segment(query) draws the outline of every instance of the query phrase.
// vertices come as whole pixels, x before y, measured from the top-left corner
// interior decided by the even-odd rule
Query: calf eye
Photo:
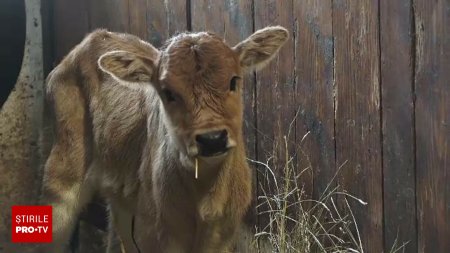
[[[168,89],[163,89],[162,91],[163,95],[168,102],[172,102],[175,101],[175,95]]]
[[[239,77],[235,76],[231,79],[230,84],[230,91],[236,91],[237,87],[237,81],[241,78]]]

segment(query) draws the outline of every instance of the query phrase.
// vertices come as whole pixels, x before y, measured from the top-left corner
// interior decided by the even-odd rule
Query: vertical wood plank
[[[233,46],[247,37],[250,36],[253,31],[252,4],[252,0],[241,0],[237,1],[233,0],[226,0],[219,3],[208,1],[210,0],[191,0],[192,31],[211,31],[224,38],[229,45]]]
[[[141,39],[146,40],[148,36],[147,21],[147,0],[128,0],[129,2],[129,32],[141,38]]]
[[[337,167],[347,161],[339,176],[339,182],[345,190],[369,203],[365,206],[361,206],[358,202],[349,200],[358,225],[364,250],[368,252],[383,252],[383,227],[382,178],[380,120],[379,69],[378,1],[334,0],[333,5],[333,31],[335,38],[335,84],[337,88],[336,107],[336,145]]]
[[[384,227],[385,252],[389,252],[396,239],[399,244],[406,242],[405,252],[417,252],[416,227],[415,182],[414,115],[413,86],[412,23],[412,9],[411,0],[394,0],[390,1],[380,1],[380,31],[381,65],[382,109],[383,155],[384,205]]]
[[[415,87],[416,95],[416,145],[418,229],[418,252],[450,252],[450,130],[450,19],[450,2],[446,0],[429,1],[425,0],[414,0],[415,17],[416,47],[415,53],[416,57],[415,69],[416,73]]]
[[[252,0],[242,0],[238,1],[228,0],[213,4],[208,0],[191,0],[192,20],[192,31],[208,31],[213,32],[223,37],[229,46],[233,46],[251,35],[253,31]],[[255,98],[255,85],[253,73],[248,73],[244,78],[244,93],[243,97],[244,101],[244,133],[246,144],[247,156],[255,160],[255,144],[256,136],[254,108]],[[255,203],[254,201],[247,216],[246,221],[253,228],[256,223]],[[253,171],[253,184],[255,193],[254,200],[256,200],[256,171]]]
[[[87,7],[85,0],[74,1],[70,0],[55,0],[53,3],[53,19],[52,23],[53,27],[53,44],[54,48],[53,50],[54,60],[52,65],[56,66],[67,53],[82,40],[85,35],[89,30]]]
[[[333,62],[332,7],[331,1],[323,1],[308,0],[304,1],[294,1],[294,16],[296,20],[295,30],[293,37],[295,44],[295,75],[296,79],[295,94],[295,101],[299,106],[296,128],[296,145],[301,147],[304,155],[300,158],[308,161],[306,165],[310,165],[313,175],[313,199],[319,198],[333,177],[335,172],[334,127]],[[309,131],[309,134],[301,144],[302,139]],[[300,166],[305,163],[299,162]]]
[[[284,163],[286,154],[284,137],[286,135],[291,158],[294,154],[295,130],[294,123],[289,135],[290,123],[295,119],[295,113],[298,107],[295,102],[295,77],[294,70],[295,66],[293,32],[294,34],[293,1],[259,0],[254,2],[255,15],[254,19],[255,25],[255,31],[270,25],[280,25],[289,30],[290,38],[270,64],[260,71],[256,72],[256,91],[257,97],[256,104],[257,110],[256,119],[258,132],[257,141],[257,156],[259,160],[265,162],[271,157],[273,158],[269,164],[274,171],[278,181],[282,181]],[[274,179],[262,168],[258,172],[258,197],[267,194],[269,195],[274,193],[273,183]],[[269,218],[266,214],[259,216],[259,227],[264,228],[268,224]],[[259,212],[265,210],[264,204]],[[268,177],[270,183],[266,182]]]
[[[187,16],[186,7],[187,0],[173,0],[169,1],[165,0],[147,0],[147,36],[147,40],[157,47],[162,46],[165,41],[173,35],[180,32],[183,32],[188,29],[187,24],[188,23]]]
[[[89,19],[89,23],[91,31],[98,28],[105,28],[113,32],[129,32],[129,15],[128,0],[96,0],[94,1],[88,1]]]

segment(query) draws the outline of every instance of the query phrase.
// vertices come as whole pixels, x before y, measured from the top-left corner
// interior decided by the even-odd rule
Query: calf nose
[[[218,131],[214,131],[196,135],[195,139],[199,148],[199,154],[202,156],[213,156],[221,154],[227,151],[227,146],[228,134],[226,130],[220,130]]]

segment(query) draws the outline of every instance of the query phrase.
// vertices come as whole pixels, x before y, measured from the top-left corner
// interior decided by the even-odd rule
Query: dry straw
[[[302,145],[309,133],[304,136],[299,143],[289,143],[290,129],[288,135],[283,137],[283,140],[273,143],[281,143],[282,148],[274,147],[278,152],[272,151],[272,155],[264,162],[247,159],[252,163],[257,165],[259,172],[263,174],[263,182],[259,182],[262,194],[258,198],[257,212],[260,217],[269,217],[266,225],[256,229],[255,239],[258,246],[257,252],[302,253],[320,252],[325,253],[339,253],[343,252],[358,253],[364,253],[363,245],[360,234],[357,221],[351,208],[357,205],[368,205],[365,201],[345,191],[335,180],[341,169],[345,167],[346,162],[340,166],[322,193],[313,200],[304,188],[304,183],[314,171],[307,156],[302,150]],[[396,240],[389,253],[404,252],[406,243],[398,245]],[[299,168],[299,163],[306,164],[304,168]],[[276,172],[283,175],[276,177]],[[289,129],[293,126],[291,122]]]

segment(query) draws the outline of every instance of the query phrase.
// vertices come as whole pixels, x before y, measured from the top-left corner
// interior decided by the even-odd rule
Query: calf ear
[[[129,52],[125,51],[112,51],[104,54],[99,58],[98,63],[100,69],[118,79],[124,81],[137,83],[142,82],[150,82],[152,78],[153,73],[155,73],[156,61],[150,58],[144,56]]]
[[[238,44],[232,49],[239,54],[240,63],[243,68],[247,70],[252,69],[259,69],[263,67],[276,55],[279,50],[287,40],[289,36],[288,31],[284,28],[280,26],[273,26],[264,28],[257,31],[253,34],[243,41]]]

